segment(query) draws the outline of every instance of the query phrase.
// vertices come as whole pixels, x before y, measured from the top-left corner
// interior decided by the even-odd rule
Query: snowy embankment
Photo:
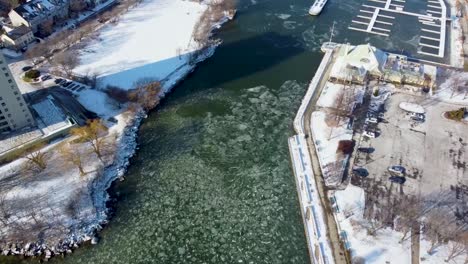
[[[188,64],[190,54],[197,49],[196,42],[192,40],[192,29],[208,6],[188,1],[153,0],[144,2],[120,18],[118,25],[109,24],[99,31],[99,38],[93,41],[81,51],[80,58],[81,64],[74,71],[79,74],[84,75],[91,72],[98,75],[98,88],[104,88],[109,85],[127,89],[133,88],[135,82],[141,79],[150,78],[156,80],[164,80],[175,71],[179,72],[178,76],[183,75],[192,68]]]
[[[125,89],[133,89],[135,83],[142,79],[161,80],[163,89],[159,97],[169,92],[174,85],[194,69],[195,63],[204,60],[213,54],[215,46],[208,47],[194,60],[190,61],[191,54],[198,48],[192,37],[193,28],[207,9],[207,5],[186,1],[155,0],[144,2],[121,18],[119,24],[106,26],[100,33],[100,39],[90,44],[81,55],[82,64],[74,70],[78,73],[86,73],[93,69],[97,69],[99,88],[104,89],[108,86],[115,86]],[[103,176],[96,179],[92,184],[92,197],[96,212],[96,218],[93,224],[88,225],[83,228],[84,233],[90,234],[101,228],[101,224],[106,222],[108,211],[106,203],[109,198],[107,191],[113,181],[123,176],[129,164],[129,160],[134,154],[137,146],[136,139],[139,125],[146,114],[140,111],[133,117],[119,131],[118,147],[113,165],[105,169]],[[104,102],[87,105],[93,96],[89,96],[89,100],[83,100],[83,104],[91,110],[99,113],[98,108],[108,105]],[[213,21],[213,29],[218,28],[229,19],[223,17],[221,21]],[[123,34],[129,37],[122,40]]]
[[[204,48],[203,52],[193,59],[193,55],[200,47],[192,38],[193,28],[207,9],[207,5],[188,1],[154,0],[145,2],[122,17],[117,25],[109,25],[101,30],[99,39],[89,44],[81,54],[81,65],[74,70],[79,74],[87,74],[93,69],[97,69],[98,89],[105,89],[109,86],[115,86],[126,90],[134,88],[135,83],[141,80],[160,80],[163,88],[159,97],[162,97],[195,68],[197,62],[201,62],[213,54],[217,44]],[[106,203],[110,196],[106,191],[114,180],[123,176],[129,164],[129,160],[134,154],[137,146],[136,139],[139,125],[146,114],[141,111],[129,119],[129,123],[118,132],[120,136],[114,164],[106,169],[103,176],[96,179],[92,185],[92,196],[97,215],[95,223],[84,228],[85,233],[90,233],[101,228],[101,223],[106,221],[108,213]],[[212,30],[220,28],[222,24],[231,19],[225,16],[218,21],[213,21]],[[95,106],[102,107],[108,105],[104,102],[91,105],[87,109],[96,112]],[[87,103],[84,99],[85,108]],[[129,37],[123,39],[125,35]]]
[[[132,112],[119,105],[101,90],[86,89],[75,93],[77,98],[84,107],[98,114],[109,129],[109,137],[116,141],[116,150],[107,157],[109,161],[101,162],[92,154],[82,156],[86,175],[81,176],[75,167],[65,168],[62,155],[57,151],[51,151],[47,169],[38,175],[30,175],[30,179],[21,184],[10,176],[20,173],[26,161],[21,159],[0,168],[0,178],[6,178],[5,184],[17,184],[9,187],[10,194],[0,197],[0,207],[5,199],[15,202],[15,212],[19,212],[14,221],[14,225],[2,224],[1,229],[3,254],[35,256],[45,254],[47,258],[60,253],[69,253],[83,241],[97,242],[95,235],[107,221],[108,211],[106,204],[108,197],[107,190],[115,179],[122,177],[129,165],[129,160],[134,154],[137,146],[136,139],[138,128],[142,120],[147,114],[142,111]],[[131,89],[134,83],[144,78],[162,80],[162,96],[194,69],[196,63],[205,59],[212,55],[216,46],[205,47],[195,58],[190,55],[198,46],[192,38],[193,28],[208,8],[207,5],[187,1],[149,0],[142,3],[121,17],[119,24],[107,25],[99,30],[99,39],[91,41],[81,54],[82,65],[75,69],[75,73],[88,73],[89,69],[97,70],[100,89],[110,85]],[[223,18],[219,21],[212,21],[214,30],[229,19]],[[37,228],[40,224],[50,226],[44,233]],[[75,147],[74,151],[85,151],[84,145]],[[17,200],[25,194],[28,199]],[[17,225],[22,225],[20,230]]]
[[[336,191],[332,193],[331,201],[335,201],[334,207],[335,209],[335,217],[346,247],[350,252],[355,263],[365,263],[369,264],[376,263],[388,263],[411,264],[411,239],[406,239],[401,241],[403,234],[390,228],[385,228],[378,230],[374,236],[369,235],[367,231],[370,225],[368,221],[364,218],[365,198],[365,193],[363,189],[349,184],[345,190]],[[427,254],[430,244],[427,240],[421,239],[420,251],[421,263],[432,264],[446,263],[445,260],[449,254],[449,246],[446,244],[441,246],[431,255]],[[448,263],[463,263],[464,259],[467,255],[460,255]]]

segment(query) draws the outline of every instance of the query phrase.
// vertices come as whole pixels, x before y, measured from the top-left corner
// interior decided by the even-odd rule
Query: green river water
[[[363,0],[330,0],[319,18],[307,15],[312,0],[253,0],[240,2],[236,19],[223,27],[217,36],[224,41],[212,57],[198,66],[197,70],[171,92],[143,124],[139,133],[140,147],[123,182],[116,184],[113,191],[118,194],[115,216],[100,234],[101,240],[98,245],[83,247],[64,259],[54,258],[51,263],[285,263],[308,263],[307,249],[289,157],[286,138],[293,134],[292,122],[308,84],[321,60],[320,44],[328,39],[331,25],[336,20],[335,41],[357,44],[370,41],[381,48],[415,50],[418,39],[401,35],[390,40],[347,30],[350,21],[357,13]],[[416,7],[425,1],[413,1]]]

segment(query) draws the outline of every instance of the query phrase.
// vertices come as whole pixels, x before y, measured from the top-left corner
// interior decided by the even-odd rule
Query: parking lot
[[[454,110],[461,106],[444,103],[418,96],[397,93],[387,97],[383,117],[373,128],[376,132],[376,138],[368,137],[361,137],[361,141],[357,142],[359,148],[371,148],[372,153],[357,151],[355,157],[354,166],[367,169],[369,175],[365,177],[360,176],[362,181],[372,181],[380,186],[384,186],[390,192],[427,195],[436,193],[442,190],[446,190],[455,185],[468,185],[468,174],[466,169],[468,158],[466,154],[468,138],[466,132],[468,128],[467,124],[457,122],[445,119],[442,115],[445,111]],[[425,108],[425,121],[415,121],[410,118],[410,114],[399,108],[401,102],[417,103]],[[389,166],[402,165],[406,170],[403,176],[407,180],[402,184],[390,181],[389,177],[396,174],[388,171]]]

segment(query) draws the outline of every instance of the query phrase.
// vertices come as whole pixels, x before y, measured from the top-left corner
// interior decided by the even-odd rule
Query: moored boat
[[[312,6],[310,7],[309,12],[310,15],[319,15],[324,7],[328,0],[316,0]]]

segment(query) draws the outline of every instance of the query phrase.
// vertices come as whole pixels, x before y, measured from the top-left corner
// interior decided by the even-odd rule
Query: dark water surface
[[[323,56],[319,48],[322,42],[328,40],[332,21],[337,21],[334,41],[357,44],[369,41],[382,48],[416,50],[411,36],[400,35],[393,43],[386,39],[347,30],[350,21],[356,15],[363,0],[330,0],[322,14],[316,18],[306,15],[312,0],[254,0],[240,2],[236,20],[226,25],[217,36],[224,41],[213,57],[199,65],[198,69],[168,95],[144,123],[139,134],[140,148],[124,181],[113,188],[120,196],[116,208],[116,215],[101,233],[101,242],[95,246],[85,246],[63,260],[55,257],[54,263],[308,263],[307,250],[294,182],[289,163],[287,139],[292,133],[292,120],[313,74]]]

